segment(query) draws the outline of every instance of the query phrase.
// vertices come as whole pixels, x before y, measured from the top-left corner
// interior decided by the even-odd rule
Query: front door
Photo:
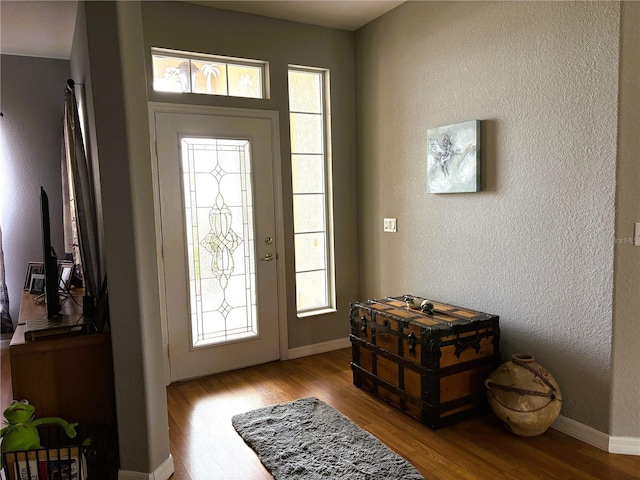
[[[273,184],[274,124],[278,119],[219,114],[181,113],[155,111],[154,116],[163,261],[165,310],[169,348],[170,381],[177,381],[269,362],[279,358],[279,333],[275,211]]]

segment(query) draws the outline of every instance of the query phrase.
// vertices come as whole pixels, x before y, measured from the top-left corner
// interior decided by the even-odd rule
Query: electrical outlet
[[[395,218],[384,218],[383,228],[384,232],[390,232],[394,233],[397,232],[397,219]]]

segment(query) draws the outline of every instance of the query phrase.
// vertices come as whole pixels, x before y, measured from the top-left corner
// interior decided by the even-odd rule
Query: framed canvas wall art
[[[476,192],[480,191],[480,120],[474,120],[427,130],[427,193],[453,193]]]

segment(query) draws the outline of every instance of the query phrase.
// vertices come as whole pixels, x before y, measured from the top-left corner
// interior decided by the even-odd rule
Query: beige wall
[[[109,284],[110,323],[114,364],[114,373],[121,471],[141,473],[153,472],[169,457],[168,421],[163,369],[154,221],[145,74],[140,7],[138,2],[85,2],[79,4],[71,61],[74,79],[84,85],[92,162],[99,173],[101,192],[101,217],[104,229],[104,253]]]
[[[355,171],[355,123],[353,34],[171,2],[117,2],[85,2],[80,7],[71,63],[75,78],[80,78],[86,86],[92,157],[100,171],[105,254],[110,286],[110,302],[121,469],[127,472],[153,472],[168,457],[167,413],[164,392],[152,188],[146,101],[175,101],[171,98],[147,90],[145,67],[150,67],[149,48],[154,46],[261,59],[271,62],[272,99],[262,102],[199,96],[185,100],[202,104],[279,110],[282,158],[285,228],[289,234],[292,230],[286,80],[288,63],[330,68],[332,75],[334,150],[334,191],[339,208],[336,212],[336,247],[339,310],[336,314],[300,320],[295,317],[294,275],[291,259],[287,262],[287,294],[289,313],[289,348],[346,337],[348,332],[348,304],[355,297],[358,285]],[[287,251],[293,251],[292,234],[285,239]]]
[[[564,394],[563,415],[604,432],[609,432],[615,196],[616,186],[619,32],[620,9],[618,3],[516,2],[407,2],[356,33],[360,249],[361,298],[411,293],[500,315],[502,332],[501,347],[506,360],[515,352],[531,353],[558,378]],[[426,129],[473,119],[483,120],[483,189],[482,193],[438,195],[426,194]],[[382,217],[398,217],[398,234],[382,233]]]
[[[69,61],[9,55],[2,55],[0,60],[2,109],[0,143],[0,222],[5,263],[5,273],[13,325],[17,325],[21,297],[24,285],[28,261],[43,261],[40,207],[40,185],[46,189],[49,200],[52,245],[61,259],[64,255],[62,216],[62,193],[60,167],[60,156],[64,91],[69,74]]]
[[[631,240],[634,235],[634,222],[640,222],[640,135],[640,96],[638,92],[640,77],[640,9],[640,2],[623,2],[622,7],[621,33],[618,158],[616,212],[616,244],[614,302],[614,325],[612,373],[612,400],[611,435],[640,437],[640,401],[637,396],[640,391],[640,350],[638,343],[640,336],[640,246],[633,246]]]
[[[638,436],[637,404],[639,351],[638,296],[639,248],[613,241],[615,208],[615,239],[629,238],[638,213],[638,101],[637,94],[640,4],[623,4],[620,52],[619,4],[485,3],[411,3],[403,6],[357,33],[359,213],[356,217],[353,47],[349,33],[221,12],[206,13],[197,6],[142,5],[146,53],[150,44],[209,52],[215,44],[231,55],[252,55],[272,61],[274,82],[283,85],[287,63],[330,65],[334,74],[334,130],[338,132],[336,186],[342,311],[327,321],[289,319],[290,348],[343,336],[347,327],[344,304],[353,299],[412,292],[501,315],[504,352],[526,351],[534,354],[558,377],[566,397],[564,415],[617,436]],[[75,35],[82,44],[71,60],[73,78],[99,90],[94,107],[98,113],[90,134],[106,148],[103,168],[121,167],[134,187],[122,189],[116,168],[105,176],[105,218],[109,276],[121,285],[138,284],[131,290],[112,290],[119,421],[124,470],[150,472],[167,456],[166,409],[163,396],[158,307],[150,255],[142,247],[151,241],[146,119],[141,121],[145,74],[134,63],[141,60],[138,11],[99,3],[90,6],[91,38],[87,38],[83,16]],[[425,195],[426,128],[474,118],[484,120],[484,192],[477,194],[439,196]],[[267,107],[281,111],[281,131],[286,135],[286,94],[277,86]],[[110,56],[119,23],[120,40],[139,46],[119,61]],[[358,293],[356,218],[361,230],[362,286]],[[382,234],[382,217],[397,216],[399,233]],[[115,91],[133,103],[126,107],[108,102]],[[250,107],[252,101],[217,100],[215,104]],[[291,267],[287,266],[289,308],[293,312]],[[287,178],[287,142],[282,139],[283,169]],[[3,98],[3,122],[8,124],[8,98]],[[127,64],[123,88],[118,66]],[[3,57],[3,94],[7,76]],[[150,100],[167,101],[151,92]],[[95,71],[89,69],[90,47]],[[618,58],[621,76],[618,92]]]
[[[613,274],[613,226],[616,153],[605,147],[615,143],[617,119],[618,8],[616,4],[450,4],[410,3],[357,33],[360,170],[361,248],[363,257],[361,298],[411,292],[501,314],[504,352],[527,351],[536,355],[556,375],[566,393],[564,415],[608,432]],[[337,205],[341,216],[337,239],[343,241],[342,257],[345,303],[357,297],[358,274],[350,271],[344,259],[357,259],[355,224],[355,189],[352,61],[350,34],[221,12],[203,15],[199,7],[164,4],[142,5],[146,53],[150,45],[208,52],[211,42],[231,55],[252,55],[272,61],[274,83],[284,82],[287,62],[332,67],[336,105],[333,129],[345,134],[338,137]],[[134,334],[124,334],[129,313],[114,324],[114,351],[121,360],[116,388],[121,435],[139,441],[123,444],[125,470],[152,471],[166,454],[166,436],[150,418],[164,418],[166,407],[152,398],[160,387],[162,370],[158,345],[157,300],[143,273],[153,271],[151,259],[140,248],[151,231],[148,225],[131,226],[135,219],[150,218],[148,169],[134,159],[147,147],[129,138],[128,143],[108,146],[106,158],[117,163],[117,151],[133,158],[123,165],[141,197],[134,200],[132,190],[122,199],[117,175],[107,177],[105,214],[107,251],[128,245],[136,250],[134,258],[109,256],[108,269],[117,280],[132,274],[142,292],[138,301],[122,290],[117,298],[121,313],[132,307]],[[484,193],[470,195],[428,196],[424,193],[425,128],[471,118],[484,119],[485,168]],[[626,436],[624,425],[634,384],[624,377],[632,344],[620,337],[614,360],[614,383],[613,405],[622,407],[614,413],[613,433]],[[290,319],[290,348],[340,337],[346,327],[344,310],[327,322]],[[115,113],[108,108],[106,93],[114,90],[103,83],[98,101],[103,113],[96,121],[105,138],[113,138],[119,121],[128,121],[128,135],[135,134],[140,106]],[[103,58],[109,31],[119,23],[123,41],[140,41],[124,10],[101,30],[96,23],[105,16],[101,8],[92,7],[91,17],[98,58]],[[124,95],[145,96],[138,90],[145,74],[132,64],[138,54],[123,59],[126,69]],[[624,220],[633,210],[633,184],[629,179],[627,199],[618,199],[620,235],[626,231]],[[623,280],[616,296],[616,316],[633,325],[623,296],[634,288]],[[281,129],[286,132],[286,93],[276,87],[267,107],[281,111]],[[381,234],[382,216],[398,216],[399,234]],[[633,131],[621,129],[621,147],[634,152]],[[623,70],[638,68],[627,50],[623,51]],[[278,32],[289,40],[281,43],[262,41]],[[250,103],[215,100],[217,105],[249,107]],[[109,82],[109,68],[93,74],[103,82]],[[284,171],[288,171],[286,141],[282,142]],[[293,305],[291,272],[289,267],[289,307]],[[247,30],[259,41],[244,44]],[[131,225],[119,236],[118,221]],[[162,96],[149,93],[150,100],[167,101]],[[616,273],[628,278],[624,264]]]
[[[178,102],[205,105],[272,110],[279,111],[281,164],[283,181],[283,205],[286,258],[286,285],[289,349],[347,337],[349,332],[348,311],[349,303],[357,297],[358,287],[357,218],[355,143],[354,53],[353,33],[175,2],[142,2],[147,70],[151,76],[150,47],[161,47],[179,50],[269,61],[271,89],[271,99],[262,100],[200,95],[179,95],[154,92],[149,81],[149,101]],[[300,319],[296,317],[291,183],[287,80],[287,68],[289,64],[328,68],[331,72],[333,180],[335,207],[336,286],[338,309],[336,313]]]

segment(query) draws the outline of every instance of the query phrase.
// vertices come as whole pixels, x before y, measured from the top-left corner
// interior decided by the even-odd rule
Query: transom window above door
[[[155,91],[204,94],[251,98],[268,98],[265,80],[268,66],[267,62],[254,60],[201,54],[164,49],[153,47],[152,52],[153,74],[153,87]]]

